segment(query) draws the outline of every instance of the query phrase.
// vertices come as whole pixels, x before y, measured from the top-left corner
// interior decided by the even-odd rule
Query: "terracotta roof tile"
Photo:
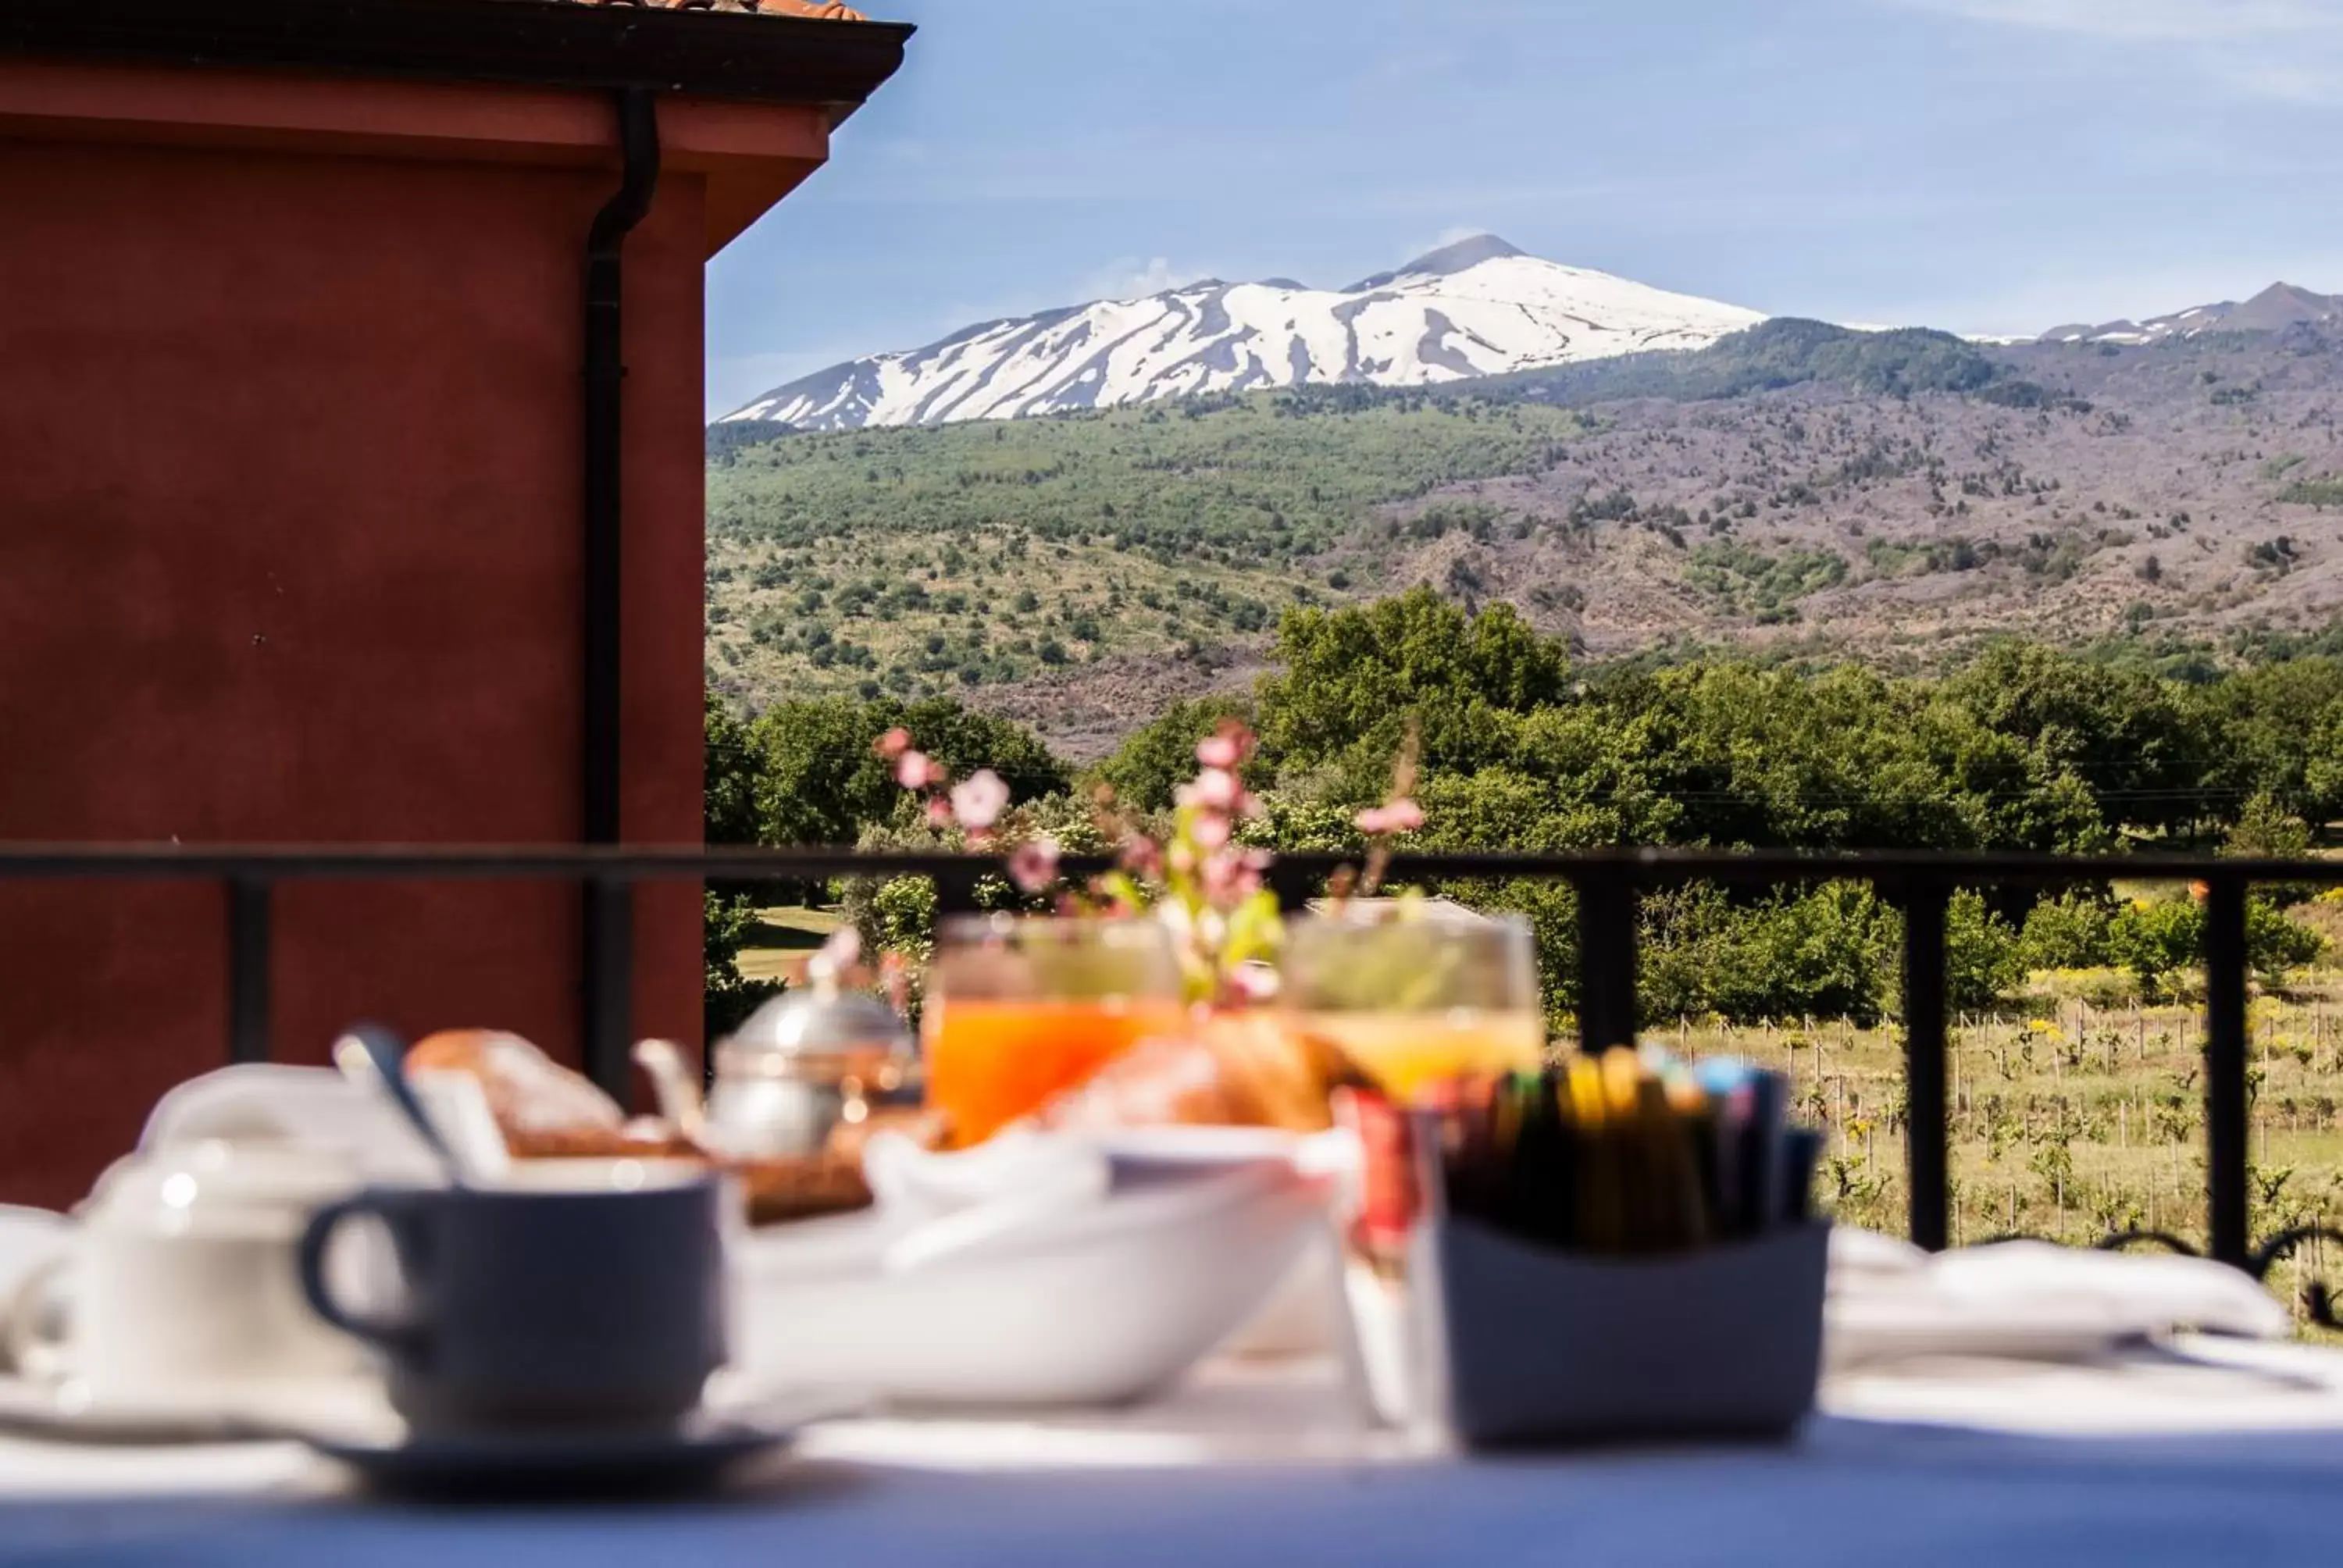
[[[569,0],[572,4],[628,5],[655,8],[739,12],[845,21],[867,21],[865,15],[834,0]]]

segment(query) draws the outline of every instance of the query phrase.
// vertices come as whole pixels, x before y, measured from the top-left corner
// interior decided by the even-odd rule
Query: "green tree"
[[[2191,788],[2201,776],[2204,739],[2171,690],[2145,672],[2110,668],[2045,646],[2014,640],[1995,645],[1946,684],[1946,690],[1990,729],[2026,743],[2044,765],[2075,775],[2096,799],[2102,819],[2160,828],[2185,828],[2200,816],[2205,799]]]
[[[1029,732],[1006,719],[970,709],[950,698],[930,698],[910,702],[884,697],[866,702],[830,699],[776,704],[749,727],[757,759],[756,795],[758,841],[773,845],[851,845],[867,827],[892,820],[904,803],[889,763],[875,753],[875,742],[891,728],[906,728],[921,749],[960,778],[984,767],[1000,774],[1020,801],[1064,791],[1070,785],[1070,769]]]
[[[1749,903],[1737,903],[1713,884],[1698,884],[1646,898],[1641,921],[1642,981],[1646,1008],[1654,1016],[1714,1014],[1735,1022],[1806,1016],[1846,1018],[1868,1027],[1884,1016],[1900,935],[1900,920],[1868,886],[1833,883],[1805,892],[1778,892]]]
[[[2207,793],[2207,813],[2236,824],[2258,803],[2268,817],[2293,818],[2333,804],[2335,798],[2314,786],[2311,776],[2314,748],[2307,743],[2343,702],[2343,661],[2315,657],[2283,660],[2250,667],[2187,691],[2199,735],[2213,742],[2193,769],[2196,780]]]
[[[2136,902],[2117,910],[2109,923],[2107,947],[2113,962],[2136,975],[2147,995],[2166,994],[2174,978],[2199,960],[2203,947],[2203,910],[2194,899],[2181,893],[2148,902]]]
[[[2072,970],[2098,968],[2111,963],[2110,924],[2115,911],[2104,893],[2095,890],[2071,890],[2036,903],[2027,912],[2019,937],[2019,951],[2024,965],[2030,970]]]
[[[1986,1008],[2016,993],[2026,977],[2018,935],[1974,890],[1960,890],[1949,900],[1946,918],[1946,1000],[1954,1009]]]
[[[710,692],[705,698],[704,793],[704,841],[712,844],[743,845],[757,842],[757,754],[747,726],[721,699]]]
[[[2167,990],[2176,976],[2202,962],[2205,920],[2203,907],[2191,896],[2178,893],[2150,903],[2132,905],[2117,912],[2109,928],[2109,948],[2117,962],[2133,972],[2151,994]],[[2293,920],[2268,900],[2256,895],[2246,901],[2246,947],[2248,966],[2268,984],[2280,983],[2289,970],[2314,961],[2325,950],[2324,938]]]
[[[2268,986],[2282,985],[2290,971],[2315,962],[2328,945],[2320,934],[2293,920],[2270,900],[2258,897],[2249,900],[2247,908],[2247,944],[2248,963]]]
[[[1434,770],[1471,768],[1504,750],[1513,717],[1563,699],[1570,666],[1564,645],[1539,634],[1508,606],[1498,604],[1473,617],[1423,588],[1370,607],[1290,611],[1281,625],[1276,649],[1285,671],[1261,683],[1260,715],[1265,754],[1281,767],[1303,759],[1334,769],[1358,799],[1373,795],[1388,776],[1390,762],[1411,724],[1418,729],[1425,767]]]
[[[1148,811],[1170,809],[1177,787],[1193,779],[1198,769],[1195,747],[1229,719],[1252,721],[1252,704],[1240,695],[1223,694],[1174,702],[1157,719],[1130,735],[1116,750],[1094,767],[1091,778],[1111,787],[1123,805]],[[1256,764],[1252,770],[1255,785],[1265,783],[1266,768]]]
[[[739,970],[738,958],[745,940],[759,922],[754,899],[744,895],[724,896],[710,890],[704,899],[704,1037],[711,1042],[734,1030],[755,1008],[781,989],[774,983],[747,980]]]

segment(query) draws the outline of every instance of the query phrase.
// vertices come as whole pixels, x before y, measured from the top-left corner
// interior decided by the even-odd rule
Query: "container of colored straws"
[[[1343,1107],[1366,1152],[1359,1210],[1353,1223],[1349,1287],[1364,1370],[1376,1407],[1392,1421],[1474,1448],[1638,1439],[1774,1438],[1789,1433],[1813,1407],[1820,1363],[1829,1227],[1812,1212],[1810,1193],[1820,1134],[1786,1124],[1787,1081],[1735,1062],[1679,1063],[1661,1055],[1621,1050],[1537,1073],[1452,1081],[1407,1110],[1362,1094]]]

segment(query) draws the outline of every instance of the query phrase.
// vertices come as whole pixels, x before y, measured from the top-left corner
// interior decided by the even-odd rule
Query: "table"
[[[2343,1352],[2185,1340],[2174,1351],[2136,1350],[2086,1367],[1926,1362],[1831,1379],[1822,1413],[1793,1444],[1765,1449],[1654,1449],[1467,1460],[1412,1455],[1392,1436],[1359,1430],[1336,1380],[1322,1367],[1216,1364],[1163,1402],[1141,1411],[1012,1421],[855,1421],[827,1423],[737,1497],[682,1505],[498,1508],[399,1505],[349,1496],[333,1469],[293,1444],[160,1451],[74,1449],[0,1440],[0,1564],[325,1563],[334,1568],[780,1563],[1019,1565],[1109,1563],[1119,1568],[1343,1563],[1934,1564],[2299,1563],[2332,1552],[2343,1482]]]

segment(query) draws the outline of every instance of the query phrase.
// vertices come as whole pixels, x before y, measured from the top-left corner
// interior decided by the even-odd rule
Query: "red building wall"
[[[615,154],[562,163],[432,156],[55,139],[0,119],[0,839],[570,843],[578,835],[581,250],[590,219],[616,185]],[[225,1060],[225,930],[214,887],[0,885],[0,1201],[66,1203],[130,1142],[160,1091]],[[708,180],[674,169],[627,250],[625,836],[637,843],[696,843],[700,832],[702,263],[709,246]],[[274,1029],[279,1060],[317,1062],[338,1025],[367,1016],[406,1028],[498,1024],[575,1052],[578,893],[565,887],[290,885],[277,900]],[[639,910],[637,1031],[697,1039],[700,980],[698,892],[663,889]],[[552,106],[600,134],[599,106]]]

